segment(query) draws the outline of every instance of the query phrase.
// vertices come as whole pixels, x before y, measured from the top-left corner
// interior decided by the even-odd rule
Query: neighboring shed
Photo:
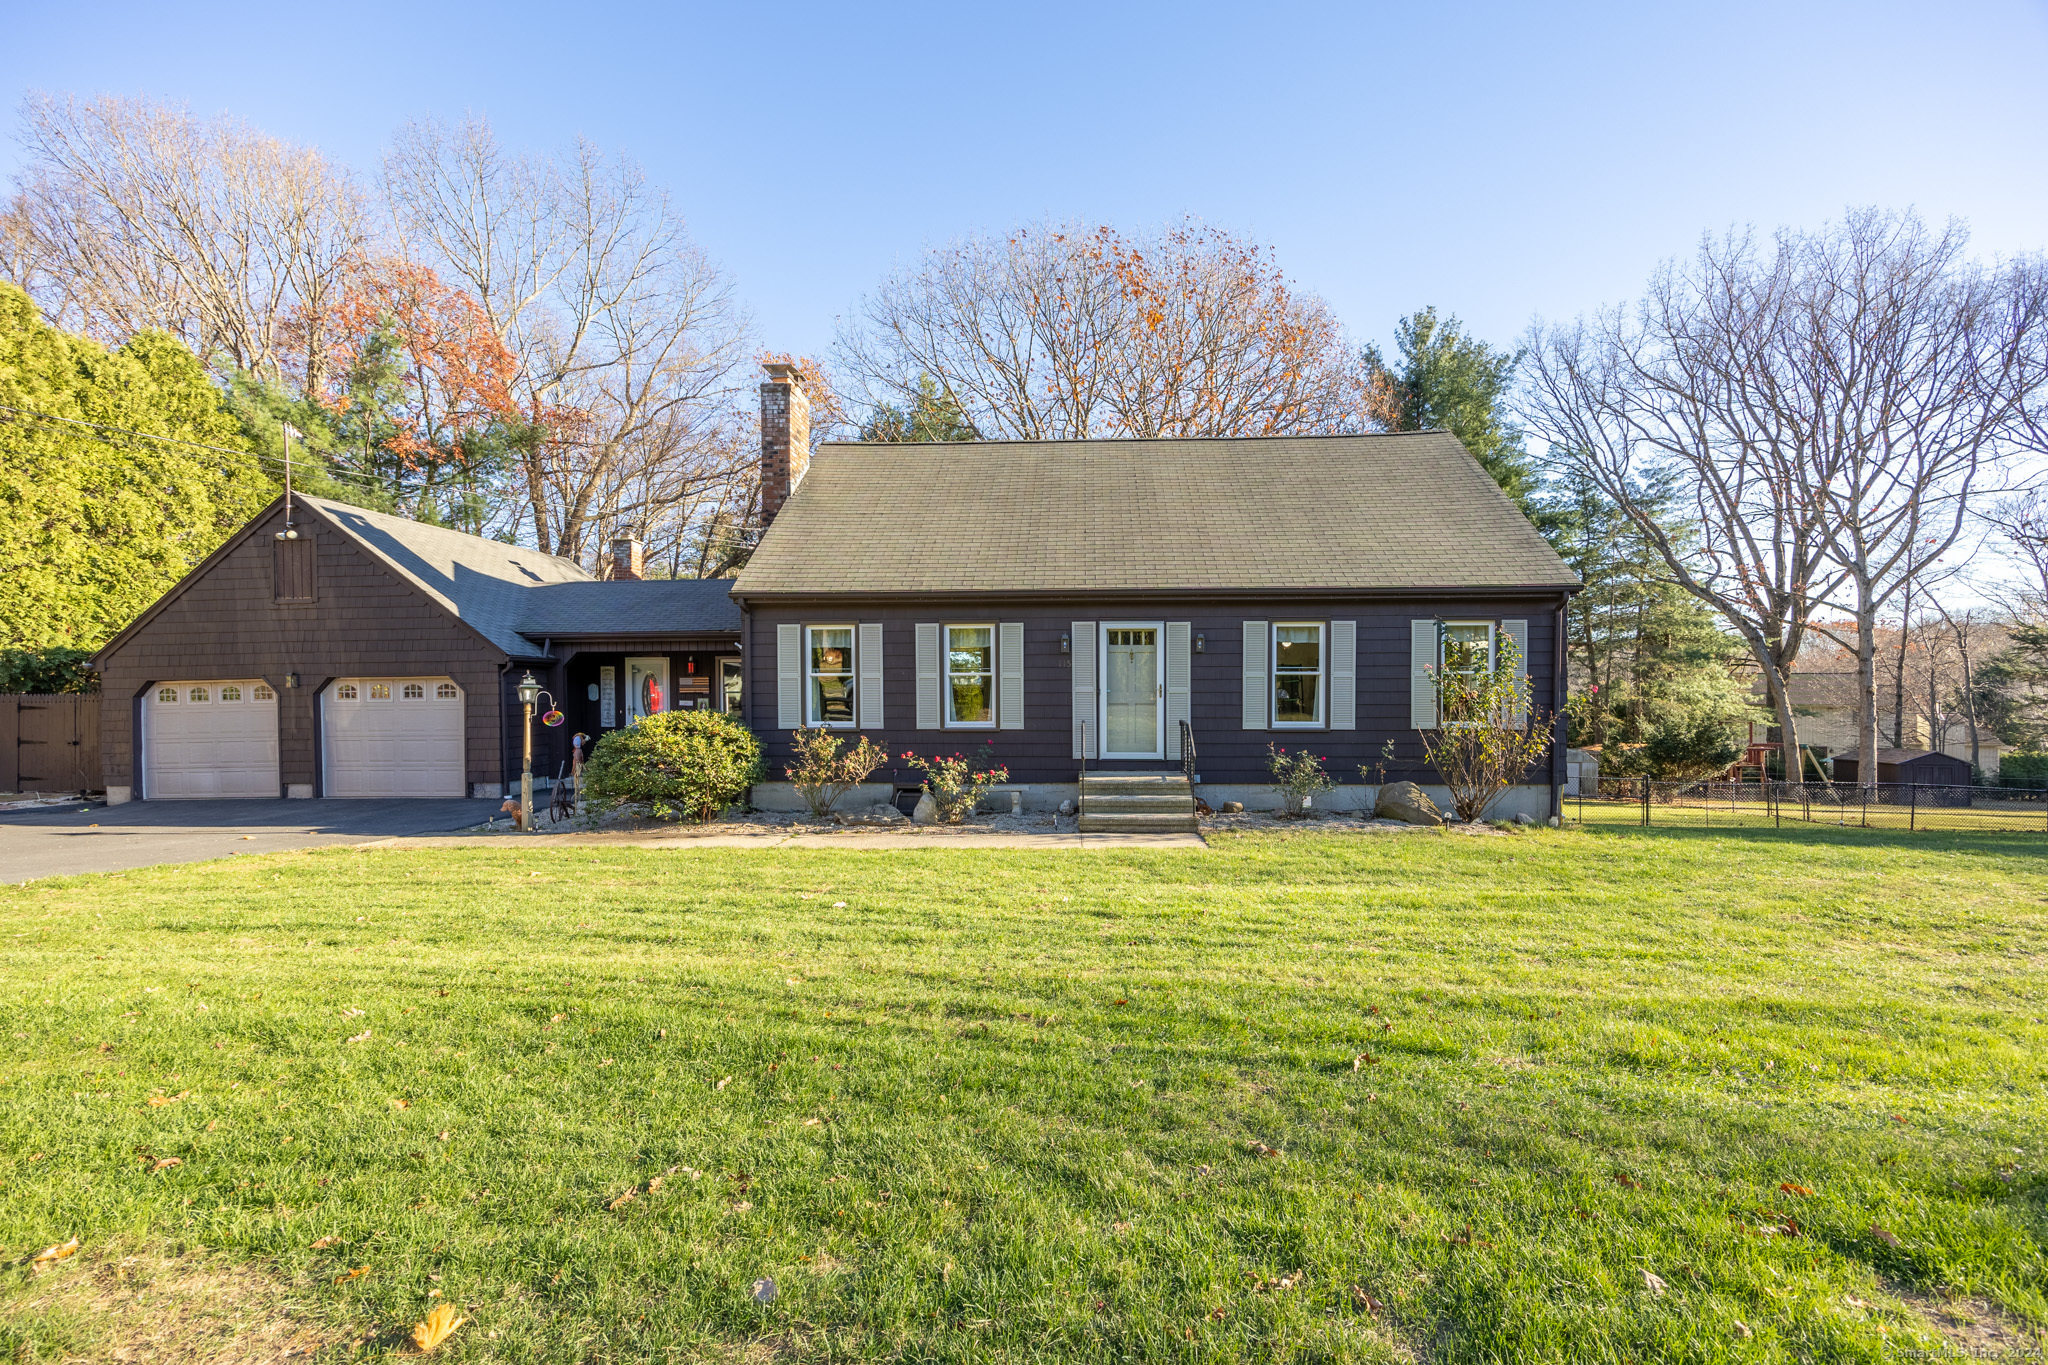
[[[1877,780],[1880,785],[1902,784],[1949,787],[1969,787],[1972,776],[1970,766],[1966,761],[1935,751],[1884,748],[1877,751]],[[1834,780],[1839,783],[1859,782],[1860,762],[1856,757],[1844,755],[1835,757],[1832,764]]]

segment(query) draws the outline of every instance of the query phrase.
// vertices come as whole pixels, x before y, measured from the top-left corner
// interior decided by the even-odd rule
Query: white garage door
[[[437,798],[465,796],[464,704],[460,689],[448,678],[353,678],[330,683],[322,703],[324,732],[323,761],[325,796],[347,798]]]
[[[144,698],[144,796],[149,799],[278,798],[281,794],[279,773],[278,708],[274,691],[260,680],[160,683]]]

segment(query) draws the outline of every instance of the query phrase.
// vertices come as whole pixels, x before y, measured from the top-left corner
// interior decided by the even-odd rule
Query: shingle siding
[[[297,527],[314,544],[317,601],[307,605],[273,602],[273,532],[283,527],[282,510],[275,510],[246,537],[103,654],[102,769],[109,786],[135,786],[135,699],[156,682],[262,677],[278,692],[280,781],[287,786],[317,783],[316,696],[328,680],[346,676],[447,676],[464,689],[468,783],[501,781],[499,652],[451,619],[443,609],[317,516],[300,515]],[[297,673],[300,686],[285,688],[285,675]]]
[[[1327,770],[1341,782],[1356,783],[1359,765],[1375,762],[1386,739],[1397,743],[1396,776],[1425,777],[1419,736],[1409,723],[1410,621],[1416,619],[1528,619],[1533,701],[1544,713],[1552,712],[1558,594],[1543,598],[1468,598],[1453,603],[1271,598],[1218,607],[1110,595],[1081,605],[1069,599],[1054,606],[999,597],[954,599],[913,605],[840,601],[817,607],[753,606],[744,654],[749,722],[762,741],[770,780],[781,780],[790,757],[789,734],[775,725],[777,624],[858,621],[883,623],[886,729],[869,733],[891,753],[891,764],[875,780],[891,775],[908,785],[918,778],[900,759],[902,752],[984,754],[1019,782],[1072,782],[1079,767],[1072,755],[1072,655],[1061,655],[1059,641],[1076,620],[1187,621],[1206,647],[1191,656],[1190,720],[1205,784],[1266,782],[1269,743],[1329,755]],[[1357,624],[1356,728],[1352,730],[1243,729],[1242,624],[1246,620],[1354,620]],[[1001,619],[1024,623],[1026,726],[1024,730],[915,729],[915,628],[918,623],[977,622]],[[1103,767],[1143,766],[1110,759]]]

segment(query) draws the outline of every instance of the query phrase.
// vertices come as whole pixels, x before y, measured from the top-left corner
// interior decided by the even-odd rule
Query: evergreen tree
[[[25,292],[0,283],[0,648],[96,648],[162,594],[274,496],[276,488],[196,357],[181,342],[160,333],[142,333],[114,351],[48,326]]]
[[[1660,577],[1661,556],[1626,515],[1585,478],[1569,472],[1549,487],[1538,509],[1555,547],[1584,585],[1567,610],[1567,648],[1574,701],[1568,709],[1572,744],[1603,747],[1603,772],[1647,771],[1658,777],[1696,777],[1727,766],[1741,754],[1748,722],[1763,718],[1744,683],[1745,648],[1720,628],[1718,617],[1700,601]],[[1669,510],[1672,499],[1651,494],[1647,499]]]
[[[969,442],[981,439],[978,431],[950,391],[941,389],[929,374],[920,374],[916,395],[907,408],[890,404],[880,404],[860,430],[859,439],[864,442],[886,443],[933,442]]]
[[[1535,466],[1524,445],[1524,433],[1507,412],[1506,399],[1521,355],[1494,348],[1465,334],[1455,317],[1440,319],[1432,306],[1400,320],[1396,329],[1398,364],[1388,365],[1376,347],[1368,346],[1363,354],[1369,382],[1377,392],[1383,419],[1399,431],[1449,430],[1526,513],[1537,513]]]

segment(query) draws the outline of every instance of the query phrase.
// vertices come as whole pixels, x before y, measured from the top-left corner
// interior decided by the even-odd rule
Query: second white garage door
[[[342,798],[441,798],[466,796],[464,706],[461,690],[448,678],[351,678],[332,682],[322,700],[324,795]]]

